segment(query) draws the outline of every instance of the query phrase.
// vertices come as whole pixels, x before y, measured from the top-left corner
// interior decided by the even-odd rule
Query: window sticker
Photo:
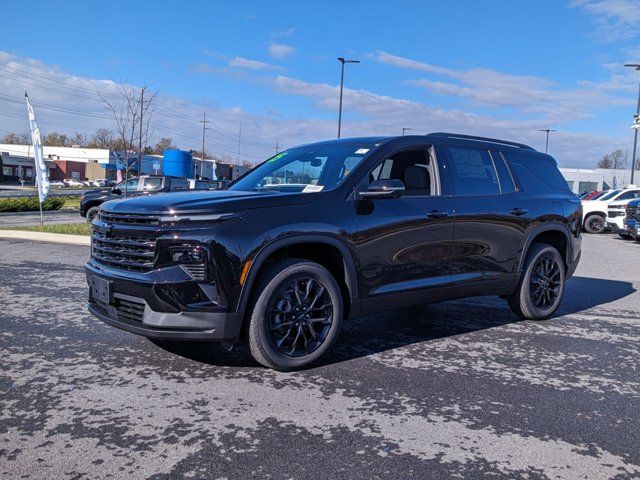
[[[287,154],[289,152],[283,152],[276,155],[267,161],[267,163],[273,162],[278,160]]]
[[[308,193],[319,192],[323,190],[324,186],[320,185],[306,185],[304,189],[303,188],[302,193]]]
[[[362,155],[366,154],[369,150],[368,148],[361,148],[357,150],[356,149],[355,154]]]

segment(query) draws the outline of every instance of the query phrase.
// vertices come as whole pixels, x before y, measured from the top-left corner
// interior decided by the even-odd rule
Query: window
[[[10,166],[3,166],[3,175],[9,176],[13,176],[13,168]]]
[[[423,149],[406,151],[395,154],[391,157],[386,159],[375,167],[369,174],[369,181],[395,179],[401,180],[405,186],[405,195],[412,196],[426,196],[434,194],[437,192],[433,170],[434,166],[428,156],[426,147]]]
[[[581,181],[578,183],[578,187],[579,193],[587,193],[593,191],[598,190],[598,182]]]
[[[161,189],[163,185],[163,177],[147,177],[142,179],[142,184],[141,189],[144,191],[152,191]]]
[[[507,166],[504,158],[500,152],[491,152],[491,156],[493,160],[496,171],[498,175],[500,189],[502,194],[506,194],[513,193],[518,190],[513,177]]]
[[[496,195],[500,194],[500,187],[496,170],[488,151],[467,148],[451,147],[447,148],[450,160],[451,172],[454,185],[454,193],[458,195]]]
[[[232,185],[229,189],[247,191],[266,190],[278,192],[308,193],[335,188],[351,174],[377,145],[373,144],[323,142],[295,148],[284,151],[267,160]]]
[[[629,200],[639,198],[640,194],[639,195],[639,191],[635,190],[631,191],[628,191],[623,193],[615,199],[616,201],[623,200]]]
[[[124,192],[125,190],[129,192],[138,190],[139,179],[137,178],[131,178],[126,181],[126,183],[122,182],[117,185],[116,188],[119,189]]]
[[[611,199],[613,197],[619,193],[621,191],[619,190],[615,190],[613,191],[608,193],[597,199],[602,201]]]
[[[189,188],[189,184],[188,180],[181,178],[171,178],[170,190],[188,190]]]

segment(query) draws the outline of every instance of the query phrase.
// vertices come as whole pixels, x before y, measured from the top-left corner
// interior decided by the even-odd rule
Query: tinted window
[[[138,189],[139,182],[139,178],[132,178],[126,181],[126,183],[124,182],[119,183],[116,187],[122,191],[134,191]]]
[[[515,152],[503,152],[505,158],[510,164],[514,163],[525,169],[529,172],[544,184],[551,188],[562,190],[569,191],[569,186],[552,159],[539,154],[530,154],[523,152],[513,153]]]
[[[173,190],[185,190],[189,189],[189,184],[187,180],[186,179],[178,178],[172,178],[171,181],[170,189]]]
[[[163,179],[160,177],[148,177],[143,179],[142,188],[142,190],[147,191],[157,190],[161,188],[162,188],[163,183]]]
[[[619,193],[621,191],[619,190],[614,190],[614,191],[607,193],[599,198],[597,199],[602,201],[611,199],[613,197]]]
[[[490,152],[493,159],[500,183],[501,193],[506,194],[512,193],[518,190],[517,189],[513,177],[510,172],[502,155],[500,152]]]
[[[622,193],[618,198],[617,196],[616,201],[621,200],[627,200],[634,199],[639,197],[639,191],[629,191]]]
[[[496,170],[488,151],[467,148],[451,147],[447,148],[450,160],[451,173],[453,180],[454,193],[458,195],[498,195],[500,191]]]

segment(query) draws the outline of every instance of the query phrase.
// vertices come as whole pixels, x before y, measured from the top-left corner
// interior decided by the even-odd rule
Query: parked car
[[[625,222],[626,216],[626,206],[632,199],[628,199],[626,200],[618,200],[610,202],[607,207],[606,228],[614,233],[616,233],[624,239],[630,239],[632,238],[627,231]]]
[[[50,187],[62,188],[66,186],[65,185],[64,182],[57,180],[54,180],[50,181]]]
[[[112,189],[104,189],[87,192],[81,197],[80,206],[80,215],[91,222],[95,219],[101,205],[106,201],[121,198],[124,196],[131,197],[172,191],[189,190],[190,187],[188,179],[179,177],[156,175],[143,175],[143,176],[131,178],[118,184]]]
[[[640,197],[640,190],[633,185],[628,188],[611,191],[597,200],[582,201],[583,211],[583,221],[584,229],[590,233],[601,233],[605,231],[606,227],[607,208],[610,203],[615,201],[619,202],[631,200]]]
[[[629,202],[626,207],[626,216],[624,221],[625,227],[629,236],[635,240],[640,242],[640,199],[636,199]]]
[[[228,344],[245,339],[254,358],[263,365],[281,370],[301,369],[319,360],[331,349],[345,320],[385,308],[478,295],[500,295],[518,317],[539,320],[552,316],[562,300],[566,279],[572,275],[580,259],[582,206],[558,170],[554,159],[523,144],[440,132],[424,136],[382,137],[333,140],[292,148],[274,156],[232,184],[228,190],[142,196],[104,203],[93,225],[91,258],[86,265],[90,312],[107,324],[162,341],[215,340]]]
[[[217,189],[217,181],[204,180],[198,179],[188,179],[189,184],[189,188],[193,190],[210,190]]]
[[[67,187],[82,187],[83,185],[83,183],[77,180],[73,179],[64,179],[63,182],[64,186]]]
[[[595,199],[602,195],[604,195],[605,191],[593,191],[591,192],[587,192],[583,194],[580,196],[581,200],[587,201],[590,200]]]

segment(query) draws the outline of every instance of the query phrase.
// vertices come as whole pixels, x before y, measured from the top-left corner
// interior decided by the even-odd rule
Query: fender
[[[272,241],[263,246],[254,257],[245,282],[241,292],[236,310],[240,316],[240,318],[244,318],[246,308],[256,280],[258,273],[266,260],[273,252],[284,247],[304,243],[323,243],[337,248],[340,252],[342,257],[345,273],[345,280],[349,295],[351,307],[349,316],[353,317],[357,315],[359,308],[359,303],[357,299],[357,277],[355,263],[353,256],[349,249],[344,243],[332,236],[319,234],[301,234],[282,237]]]
[[[568,226],[562,223],[551,223],[543,222],[534,227],[528,235],[523,245],[516,271],[521,272],[526,256],[533,240],[541,233],[551,231],[557,231],[562,233],[566,237],[567,247],[567,251],[563,253],[565,262],[569,263],[572,256],[572,252],[573,244],[571,240],[571,235]]]

